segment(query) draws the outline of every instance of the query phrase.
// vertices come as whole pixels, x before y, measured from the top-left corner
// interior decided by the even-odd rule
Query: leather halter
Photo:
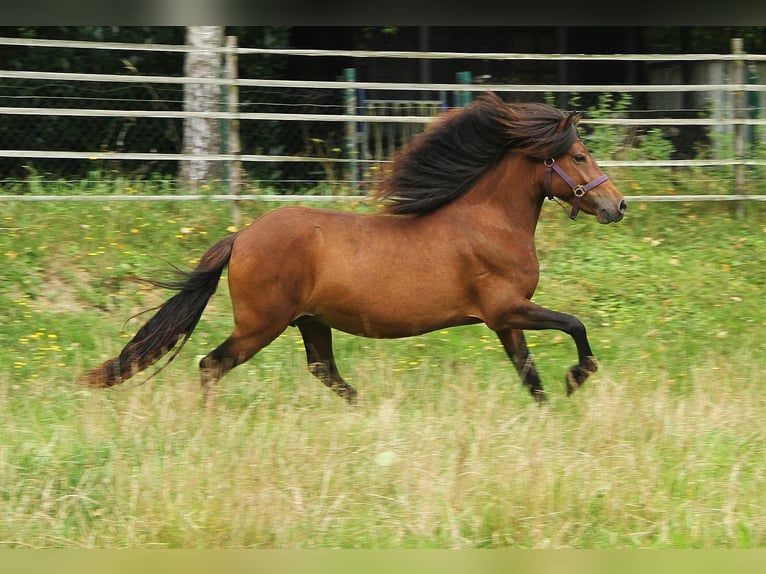
[[[585,193],[609,179],[607,175],[604,174],[584,185],[575,183],[561,167],[556,162],[554,158],[548,158],[543,161],[546,168],[544,179],[544,189],[548,199],[555,200],[551,186],[551,175],[554,170],[570,187],[575,196],[572,202],[572,210],[569,217],[574,220],[578,214],[581,200]]]

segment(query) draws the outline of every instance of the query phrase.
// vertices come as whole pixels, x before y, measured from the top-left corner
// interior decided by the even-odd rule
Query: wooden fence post
[[[741,123],[734,123],[734,152],[735,160],[740,161],[744,160],[746,126]],[[745,93],[741,90],[736,90],[733,94],[733,118],[739,121],[745,117]],[[735,167],[735,193],[741,195],[745,193],[745,166],[739,162]],[[738,59],[733,61],[732,82],[736,85],[744,84],[745,78],[744,60]],[[743,55],[743,38],[731,38],[731,48],[733,55]],[[738,216],[742,216],[744,212],[744,201],[738,200],[735,208]]]
[[[241,162],[239,158],[241,151],[239,133],[239,118],[235,115],[229,120],[228,141],[228,154],[235,157],[229,161],[229,192],[233,197],[232,202],[232,222],[234,226],[239,227],[241,222],[241,216],[238,198],[241,185]],[[227,108],[229,113],[238,114],[238,101],[237,36],[227,36],[226,47],[226,74],[229,81],[228,88]]]

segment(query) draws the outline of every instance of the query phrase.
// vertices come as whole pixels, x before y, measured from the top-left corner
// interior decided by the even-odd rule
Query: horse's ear
[[[558,125],[557,131],[561,132],[571,127],[575,126],[579,123],[583,116],[583,112],[568,112],[565,117],[561,119]]]

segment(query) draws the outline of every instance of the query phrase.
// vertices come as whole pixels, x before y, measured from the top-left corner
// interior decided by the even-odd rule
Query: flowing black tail
[[[78,381],[84,385],[96,387],[108,387],[122,382],[150,366],[167,353],[181,340],[180,344],[171,359],[179,352],[194,330],[209,300],[216,291],[222,273],[228,264],[236,234],[232,234],[219,242],[204,255],[195,269],[189,273],[182,272],[183,278],[172,282],[148,281],[154,285],[180,291],[159,307],[154,316],[142,326],[134,337],[123,349],[118,356],[107,361],[97,368],[85,373]]]

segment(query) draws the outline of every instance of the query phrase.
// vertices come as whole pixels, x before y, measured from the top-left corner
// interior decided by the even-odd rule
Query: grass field
[[[0,543],[2,547],[201,548],[753,548],[766,546],[766,317],[762,304],[766,262],[766,205],[750,204],[740,219],[724,204],[632,204],[623,223],[604,227],[583,216],[573,223],[555,206],[546,204],[537,234],[542,271],[536,302],[578,316],[586,325],[601,368],[576,395],[565,397],[564,372],[575,360],[574,343],[560,332],[528,333],[528,341],[552,400],[542,409],[533,404],[492,333],[483,326],[457,328],[411,339],[381,342],[337,334],[336,351],[340,369],[363,398],[353,411],[306,371],[301,341],[294,328],[223,380],[214,413],[201,408],[196,362],[231,331],[225,280],[187,346],[172,364],[144,385],[141,377],[106,391],[77,387],[75,376],[118,352],[140,324],[130,316],[164,300],[168,293],[144,290],[129,278],[155,275],[170,263],[189,266],[230,227],[228,206],[218,203],[81,203],[3,203],[0,227]],[[242,211],[254,217],[267,207],[249,203]]]

